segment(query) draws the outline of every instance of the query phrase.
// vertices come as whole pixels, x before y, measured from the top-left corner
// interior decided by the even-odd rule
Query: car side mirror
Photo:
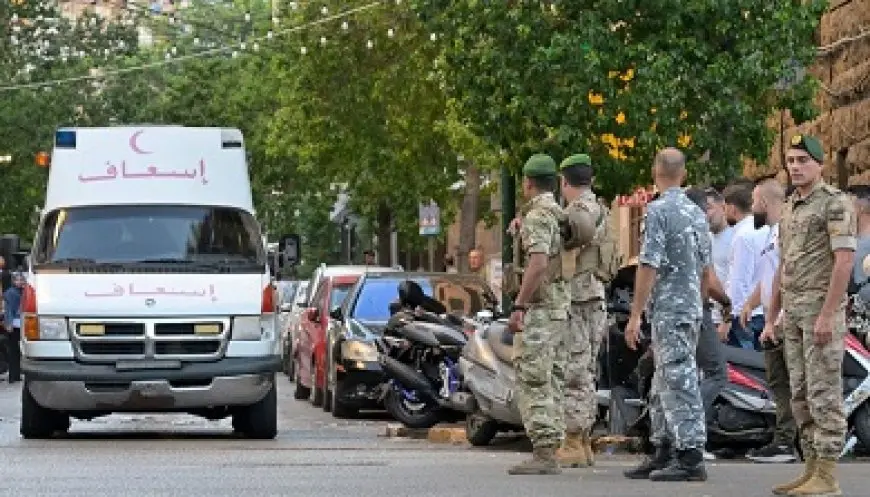
[[[329,314],[331,318],[339,321],[342,320],[342,311],[340,307],[336,307],[331,310]]]
[[[315,307],[310,307],[312,308],[308,308],[306,315],[307,315],[307,319],[312,322],[316,322],[319,321],[320,317],[319,309]]]
[[[279,241],[279,253],[280,251],[279,264],[282,267],[292,267],[298,265],[301,260],[301,237],[297,234],[286,234]]]

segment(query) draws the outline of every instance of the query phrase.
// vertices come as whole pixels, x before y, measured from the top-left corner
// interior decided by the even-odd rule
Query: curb
[[[389,438],[405,438],[419,440],[426,440],[432,443],[460,445],[468,443],[464,427],[460,425],[440,425],[427,429],[413,429],[400,424],[388,424],[383,436]],[[641,443],[639,438],[614,435],[594,437],[592,444],[593,450],[597,453],[635,453],[640,451]]]

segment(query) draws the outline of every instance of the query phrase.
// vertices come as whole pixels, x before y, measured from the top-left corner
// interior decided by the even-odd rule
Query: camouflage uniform
[[[792,394],[791,400],[794,417],[801,434],[801,444],[806,459],[837,460],[842,449],[847,425],[844,412],[842,377],[845,332],[845,297],[835,313],[833,340],[822,347],[814,343],[814,327],[827,293],[834,265],[834,251],[841,249],[854,250],[857,243],[857,227],[852,204],[846,195],[839,190],[820,181],[805,198],[801,198],[796,191],[788,200],[783,213],[780,238],[781,258],[782,331]]]
[[[595,385],[598,363],[597,358],[607,319],[606,308],[604,301],[605,291],[604,284],[590,271],[575,274],[570,283],[571,301],[569,326],[570,330],[568,348],[570,355],[567,371],[565,398],[565,414],[568,433],[581,433],[590,431],[597,416],[597,403]],[[593,192],[586,190],[566,208],[587,210],[595,223],[602,211]]]
[[[566,343],[568,311],[570,299],[567,283],[557,279],[536,292],[539,298],[530,303],[524,317],[522,333],[516,335],[514,355],[514,363],[517,373],[518,402],[526,432],[536,448],[556,448],[561,444],[565,431],[563,408],[567,353]],[[533,198],[526,207],[520,232],[520,239],[527,258],[536,253],[545,253],[551,258],[559,256],[561,248],[561,236],[559,227],[562,211],[551,193],[542,193]]]
[[[653,346],[656,368],[652,383],[650,414],[652,427],[651,441],[659,447],[666,445],[680,451],[703,448],[706,442],[705,416],[699,387],[697,367],[695,357],[703,312],[701,292],[701,282],[704,268],[712,263],[709,230],[704,213],[678,188],[670,188],[648,205],[639,263],[658,269],[650,303]]]

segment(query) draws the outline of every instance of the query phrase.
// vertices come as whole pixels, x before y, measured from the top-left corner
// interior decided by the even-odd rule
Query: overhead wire
[[[202,50],[192,53],[129,67],[103,70],[96,74],[86,74],[64,78],[11,85],[0,86],[0,92],[6,92],[25,89],[36,89],[76,82],[104,79],[108,77],[126,74],[180,63],[190,60],[236,50],[237,46],[222,46]],[[374,8],[383,4],[383,0],[377,0],[367,4],[347,10],[285,29],[272,31],[268,34],[249,38],[248,42],[261,42],[276,37],[299,32],[312,27],[348,17]]]

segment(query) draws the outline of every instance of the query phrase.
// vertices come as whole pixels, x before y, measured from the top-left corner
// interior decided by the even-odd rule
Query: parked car
[[[326,331],[330,321],[329,310],[339,306],[347,295],[353,285],[361,275],[370,270],[399,272],[399,269],[378,268],[367,266],[327,266],[323,265],[315,271],[307,289],[306,308],[300,320],[300,328],[293,350],[296,388],[294,396],[297,400],[311,399],[314,406],[321,406],[325,395]]]
[[[303,314],[305,309],[305,303],[306,291],[309,283],[306,281],[300,281],[296,286],[294,291],[290,298],[282,303],[281,311],[283,316],[286,312],[286,318],[282,322],[281,334],[282,354],[282,362],[283,372],[292,380],[295,376],[295,368],[293,352],[298,336],[298,332]]]
[[[287,306],[284,304],[293,302],[293,297],[298,287],[299,282],[292,280],[277,280],[275,284],[277,292],[279,308],[279,329],[284,329],[284,323],[289,317],[292,306]]]
[[[476,275],[445,273],[368,272],[360,278],[342,305],[331,309],[330,316],[335,322],[328,330],[327,386],[323,408],[339,418],[355,416],[360,409],[379,408],[384,378],[378,359],[378,353],[374,340],[382,335],[390,315],[389,304],[398,298],[398,285],[407,279],[417,282],[426,294],[444,304],[448,312],[460,316],[474,318],[478,312],[492,308],[496,301],[495,296],[483,278]]]

